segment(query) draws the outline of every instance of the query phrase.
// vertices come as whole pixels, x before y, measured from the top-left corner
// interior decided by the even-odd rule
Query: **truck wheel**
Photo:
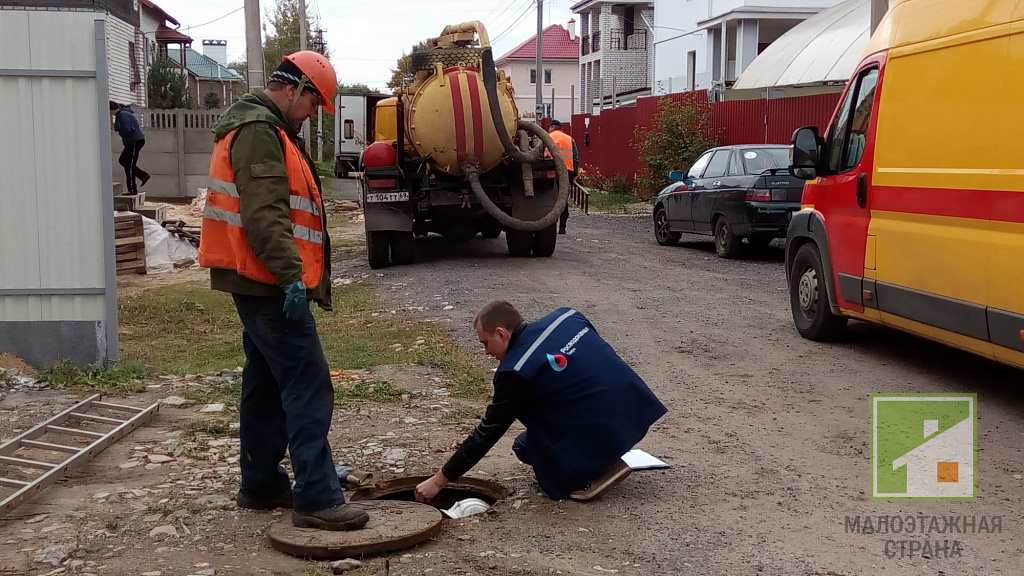
[[[369,265],[373,269],[383,268],[389,266],[390,239],[391,231],[366,231],[367,256]]]
[[[415,243],[412,232],[393,231],[391,238],[391,258],[394,265],[405,265],[412,264],[415,259]]]
[[[714,232],[715,246],[717,254],[724,259],[734,259],[740,256],[742,248],[741,239],[734,236],[730,226],[724,216],[719,218],[715,221]]]
[[[460,66],[474,66],[481,59],[482,49],[478,48],[436,48],[419,51],[415,51],[410,54],[411,63],[414,70],[433,70],[435,63],[441,63],[444,69]]]
[[[550,226],[534,234],[532,241],[532,250],[534,255],[540,257],[550,257],[554,253],[557,241],[557,223]]]
[[[514,257],[524,257],[529,256],[533,248],[533,234],[529,232],[525,232],[517,230],[506,230],[506,240],[509,254]]]
[[[847,318],[835,315],[829,306],[827,286],[828,279],[824,273],[820,253],[816,244],[808,243],[798,249],[791,268],[789,282],[792,313],[795,325],[801,336],[814,341],[832,341],[841,337],[847,324]]]
[[[497,238],[499,237],[502,231],[502,227],[498,222],[491,218],[488,218],[481,223],[480,230],[482,237],[490,239]]]

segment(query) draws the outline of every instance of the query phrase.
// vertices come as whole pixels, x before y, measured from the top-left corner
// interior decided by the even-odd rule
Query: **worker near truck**
[[[573,138],[562,130],[562,125],[560,121],[556,119],[552,119],[549,124],[548,131],[555,143],[561,158],[565,162],[569,175],[569,179],[570,187],[574,185],[578,168],[578,149]],[[566,227],[569,214],[569,204],[567,203],[560,217],[558,234],[566,234]],[[550,158],[551,154],[549,150],[545,150],[545,156]]]
[[[328,366],[308,301],[315,301],[322,309],[331,310],[330,251],[319,177],[299,137],[299,126],[322,106],[332,115],[337,76],[329,61],[317,52],[301,51],[287,56],[269,79],[265,90],[248,93],[226,110],[213,128],[215,138],[199,253],[200,264],[211,269],[211,288],[231,294],[243,326],[242,341],[245,356],[240,407],[241,486],[235,498],[239,507],[251,509],[291,508],[294,526],[332,530],[350,530],[362,527],[368,520],[366,512],[346,504],[327,438],[332,418],[334,394]],[[294,488],[281,464],[287,449],[295,477]]]
[[[511,303],[500,301],[485,305],[473,324],[486,353],[500,361],[494,380],[494,396],[480,423],[439,471],[415,487],[416,500],[426,503],[479,462],[517,419],[527,428],[514,441],[512,449],[521,461],[533,467],[539,485],[551,499],[589,500],[596,498],[626,478],[631,471],[621,457],[645,436],[650,426],[668,411],[638,375],[616,353],[581,312],[563,307],[536,321],[527,323]]]

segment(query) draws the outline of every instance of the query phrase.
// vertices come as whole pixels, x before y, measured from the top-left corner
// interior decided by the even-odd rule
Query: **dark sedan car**
[[[714,235],[716,251],[722,258],[736,258],[743,250],[742,239],[747,237],[747,244],[763,247],[776,237],[785,237],[792,213],[799,210],[804,181],[789,175],[789,148],[782,145],[744,145],[714,148],[702,154],[686,173],[672,172],[674,182],[659,193],[654,204],[655,237],[660,245],[675,245],[683,233]]]

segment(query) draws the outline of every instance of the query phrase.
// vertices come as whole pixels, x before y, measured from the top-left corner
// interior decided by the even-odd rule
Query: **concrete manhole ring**
[[[296,556],[319,560],[333,560],[394,551],[411,547],[433,537],[441,529],[442,517],[440,511],[428,505],[404,501],[382,500],[355,502],[369,514],[369,521],[362,529],[351,531],[332,531],[293,527],[290,514],[271,524],[266,532],[274,549]]]

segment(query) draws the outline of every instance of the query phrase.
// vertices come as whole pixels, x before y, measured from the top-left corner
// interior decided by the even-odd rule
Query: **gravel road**
[[[1022,454],[1024,402],[1021,372],[882,327],[854,323],[847,341],[826,346],[801,339],[792,326],[780,245],[746,260],[726,261],[716,257],[710,238],[685,236],[679,247],[658,247],[647,217],[585,215],[575,212],[553,258],[509,259],[503,238],[453,245],[433,236],[418,243],[417,265],[373,271],[360,258],[335,266],[340,277],[369,278],[392,306],[415,306],[449,319],[461,344],[479,349],[471,324],[477,310],[492,299],[509,299],[530,319],[564,305],[582,310],[671,410],[639,446],[672,464],[668,471],[637,472],[604,499],[588,505],[561,503],[532,508],[523,521],[485,522],[475,533],[476,540],[544,556],[552,573],[715,574],[857,575],[862,574],[1019,574],[1024,561]],[[875,392],[973,392],[978,394],[979,480],[977,502],[879,502],[869,500],[868,395]],[[847,534],[845,518],[872,516],[1002,516],[1000,533]],[[958,541],[961,555],[911,553],[900,541]],[[505,470],[510,435],[506,436],[497,465],[490,456],[478,468]],[[514,560],[487,555],[493,573],[509,573]]]

